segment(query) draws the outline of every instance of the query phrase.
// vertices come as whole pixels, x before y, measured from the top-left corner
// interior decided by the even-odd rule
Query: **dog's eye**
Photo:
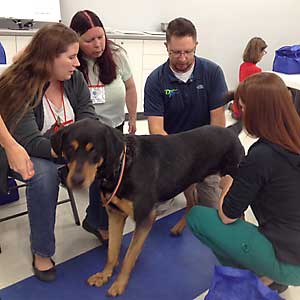
[[[67,157],[70,157],[72,154],[73,153],[75,152],[73,147],[72,146],[68,146],[70,147],[67,147],[66,151],[64,152]]]
[[[70,153],[75,151],[73,147],[71,145],[70,148],[69,146],[67,150],[68,152],[69,153]]]
[[[98,163],[100,159],[100,157],[99,153],[97,153],[96,149],[94,149],[88,153],[89,161],[94,164]]]

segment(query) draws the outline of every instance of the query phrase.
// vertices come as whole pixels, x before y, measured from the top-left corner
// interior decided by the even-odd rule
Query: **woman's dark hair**
[[[116,63],[113,58],[112,50],[111,45],[113,44],[115,49],[119,49],[117,45],[111,41],[107,39],[106,33],[102,23],[98,16],[93,12],[88,10],[84,10],[76,13],[73,17],[70,24],[70,28],[71,28],[81,36],[90,29],[94,27],[100,27],[104,30],[106,44],[105,48],[101,56],[96,59],[95,65],[97,65],[99,69],[99,80],[104,84],[108,84],[112,82],[117,76],[117,67]],[[87,61],[84,57],[84,53],[79,49],[78,57],[80,64],[78,68],[83,74],[87,82],[89,82]]]
[[[272,73],[263,72],[251,75],[239,84],[235,97],[245,106],[243,113],[243,119],[244,125],[249,134],[256,137],[266,139],[272,143],[277,144],[290,151],[299,154],[300,152],[300,119],[292,100],[290,92],[280,77]]]
[[[180,17],[169,22],[166,32],[166,41],[169,42],[172,36],[180,37],[191,36],[195,41],[197,40],[197,36],[196,29],[192,22],[186,18]]]
[[[243,61],[246,62],[250,62],[255,64],[259,62],[262,57],[262,52],[267,48],[267,44],[266,43],[262,38],[258,37],[253,37],[248,43],[244,51],[243,56]]]

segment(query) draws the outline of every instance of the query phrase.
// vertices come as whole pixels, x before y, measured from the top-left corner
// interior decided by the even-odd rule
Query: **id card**
[[[105,97],[105,90],[104,85],[91,85],[90,87],[89,85],[90,95],[91,99],[93,104],[104,104],[106,102]]]

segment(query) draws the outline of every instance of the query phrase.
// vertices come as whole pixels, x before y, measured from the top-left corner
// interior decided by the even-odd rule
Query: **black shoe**
[[[33,270],[34,275],[40,280],[46,282],[51,282],[55,280],[56,278],[56,274],[55,263],[51,258],[51,261],[53,265],[53,267],[47,270],[42,271],[36,268],[35,263],[35,257],[33,254],[33,260],[32,264]]]
[[[95,229],[92,227],[90,225],[85,218],[84,221],[82,223],[82,227],[87,231],[90,233],[94,234],[102,244],[103,245],[106,247],[108,246],[108,239],[103,239],[103,238],[100,232],[96,229]]]
[[[278,294],[281,294],[282,293],[288,289],[288,285],[279,284],[279,283],[274,282],[268,286],[269,288],[278,292]]]

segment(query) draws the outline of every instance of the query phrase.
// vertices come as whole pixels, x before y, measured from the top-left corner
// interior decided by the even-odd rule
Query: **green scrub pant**
[[[281,262],[276,258],[274,249],[270,241],[262,234],[258,231],[258,227],[252,224],[239,219],[235,222],[230,224],[223,224],[216,209],[202,206],[196,206],[192,208],[187,216],[187,222],[194,235],[211,249],[219,260],[222,265],[248,269],[260,276],[266,276],[278,283],[289,285],[300,285],[300,265],[294,265]]]

